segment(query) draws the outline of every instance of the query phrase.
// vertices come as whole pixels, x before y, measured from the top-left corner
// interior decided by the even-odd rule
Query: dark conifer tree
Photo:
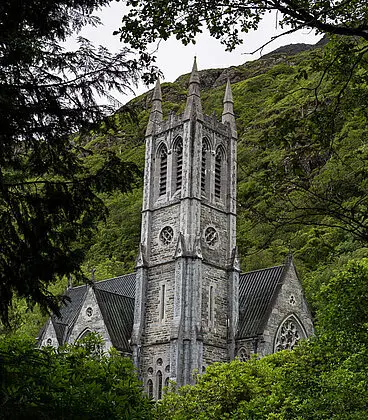
[[[88,134],[94,123],[101,120],[112,108],[97,106],[96,97],[108,97],[111,88],[123,92],[136,82],[146,64],[144,59],[135,60],[125,48],[114,56],[103,47],[95,48],[88,40],[79,38],[79,47],[73,52],[64,50],[59,44],[87,24],[97,24],[98,20],[91,14],[98,8],[108,4],[109,0],[5,0],[0,3],[0,316],[6,323],[9,306],[14,293],[46,308],[57,311],[58,300],[47,291],[47,286],[59,277],[78,270],[92,230],[97,221],[104,217],[105,207],[96,194],[116,188],[126,192],[134,180],[137,169],[134,165],[123,163],[115,155],[107,153],[92,169],[86,169],[82,157],[93,152],[84,150],[80,138]]]

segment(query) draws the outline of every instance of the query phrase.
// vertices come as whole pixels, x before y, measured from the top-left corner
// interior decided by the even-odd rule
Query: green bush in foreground
[[[129,359],[122,357],[114,350],[108,356],[102,352],[100,340],[95,336],[90,336],[74,345],[67,346],[57,349],[50,347],[39,350],[34,348],[34,344],[31,340],[17,339],[8,339],[0,342],[0,406],[1,418],[6,419],[123,419],[151,419],[149,402],[142,392],[141,384],[138,380],[132,363]]]

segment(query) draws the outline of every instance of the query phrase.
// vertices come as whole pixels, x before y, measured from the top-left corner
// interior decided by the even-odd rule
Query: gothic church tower
[[[235,335],[238,318],[238,299],[239,269],[236,248],[236,148],[237,138],[230,81],[226,85],[222,122],[203,114],[201,105],[199,77],[195,61],[189,83],[188,97],[184,113],[178,116],[171,113],[167,120],[163,120],[161,91],[159,81],[154,90],[151,112],[146,132],[146,146],[141,241],[137,265],[134,323],[131,341],[134,359],[147,392],[156,399],[161,398],[163,386],[172,378],[179,386],[193,382],[193,374],[202,372],[208,364],[218,361],[228,361],[234,357]]]

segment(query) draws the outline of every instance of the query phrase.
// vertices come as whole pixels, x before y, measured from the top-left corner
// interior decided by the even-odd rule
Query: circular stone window
[[[204,237],[205,235],[205,240],[208,246],[213,247],[218,243],[219,237],[218,233],[215,228],[211,227],[208,227],[205,231]]]
[[[148,369],[148,374],[151,375],[153,374],[153,369],[154,368],[150,367]]]
[[[161,231],[159,236],[161,241],[164,245],[167,245],[171,243],[173,239],[174,233],[173,229],[169,226],[165,226]]]
[[[86,310],[86,315],[89,317],[91,317],[93,313],[93,309],[90,307],[89,306]]]
[[[48,338],[46,342],[47,346],[51,346],[52,344],[52,339],[50,338]]]
[[[156,361],[157,365],[161,366],[163,364],[163,360],[161,358],[157,359],[157,363]]]

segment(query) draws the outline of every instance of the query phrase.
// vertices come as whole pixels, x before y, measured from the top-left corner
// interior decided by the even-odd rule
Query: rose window
[[[205,231],[205,240],[208,245],[213,247],[214,246],[217,244],[219,238],[218,233],[213,227],[208,227]]]
[[[173,239],[174,234],[173,230],[170,226],[166,226],[161,230],[160,237],[161,242],[165,245],[167,245],[171,243]]]
[[[86,315],[89,317],[91,317],[93,313],[93,309],[90,307],[89,306],[86,310]]]
[[[278,334],[276,342],[276,351],[286,350],[284,349],[292,350],[297,344],[302,337],[298,329],[297,323],[292,319],[287,319],[281,327]]]

